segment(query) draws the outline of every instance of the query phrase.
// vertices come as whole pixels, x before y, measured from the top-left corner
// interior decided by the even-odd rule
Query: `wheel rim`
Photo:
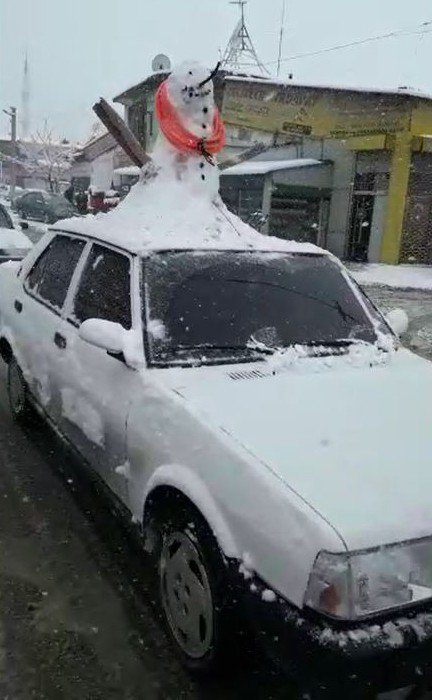
[[[26,391],[21,372],[18,366],[15,362],[12,362],[9,369],[9,393],[11,409],[15,415],[21,414],[24,410],[26,398]]]
[[[160,579],[162,603],[169,626],[175,639],[184,652],[190,657],[195,659],[203,657],[211,647],[213,635],[213,602],[209,580],[197,548],[191,540],[184,534],[180,532],[174,532],[164,539],[160,562]]]

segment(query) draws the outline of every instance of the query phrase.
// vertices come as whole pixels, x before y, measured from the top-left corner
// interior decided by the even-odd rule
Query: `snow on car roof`
[[[154,164],[144,170],[141,178],[123,201],[112,212],[73,218],[57,222],[51,229],[67,231],[88,236],[120,247],[134,253],[145,254],[151,250],[187,249],[242,250],[253,250],[313,254],[323,254],[324,251],[312,244],[286,240],[260,234],[228,210],[218,194],[219,178],[218,169],[208,164],[201,166],[197,157],[178,162],[178,153],[169,152],[164,146],[158,153],[156,149],[152,155]]]
[[[287,240],[261,234],[244,223],[241,229],[248,228],[247,236],[235,233],[228,223],[221,229],[221,235],[216,237],[196,229],[193,224],[184,229],[151,231],[139,222],[123,225],[119,217],[114,223],[111,211],[106,214],[90,215],[59,221],[54,225],[49,227],[49,231],[59,231],[83,235],[143,256],[152,251],[181,250],[254,250],[262,252],[300,253],[304,254],[329,255],[327,251],[313,244]],[[226,214],[229,219],[237,219],[232,215],[226,209]]]

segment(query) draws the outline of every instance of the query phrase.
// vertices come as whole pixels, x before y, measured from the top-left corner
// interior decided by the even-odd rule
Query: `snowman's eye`
[[[193,75],[193,72],[191,71],[189,71],[189,75]]]

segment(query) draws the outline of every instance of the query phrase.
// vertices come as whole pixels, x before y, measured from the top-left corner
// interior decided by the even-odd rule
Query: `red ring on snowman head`
[[[225,143],[225,129],[216,107],[214,109],[210,134],[204,138],[200,138],[189,131],[182,124],[176,111],[168,98],[167,81],[163,81],[160,85],[155,95],[154,102],[155,115],[160,129],[162,133],[171,145],[181,152],[198,153],[208,157],[220,151]]]

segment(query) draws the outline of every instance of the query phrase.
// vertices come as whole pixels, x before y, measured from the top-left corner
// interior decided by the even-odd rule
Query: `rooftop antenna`
[[[244,7],[247,3],[247,0],[231,0],[230,4],[239,6],[241,15],[223,55],[221,67],[226,70],[238,72],[258,72],[264,76],[268,76],[269,72],[259,58],[253,44],[245,22],[245,14]]]
[[[277,70],[277,77],[279,77],[280,73],[282,53],[283,40],[284,30],[285,18],[286,4],[286,0],[282,0],[282,4],[281,23],[279,41],[278,55]]]

